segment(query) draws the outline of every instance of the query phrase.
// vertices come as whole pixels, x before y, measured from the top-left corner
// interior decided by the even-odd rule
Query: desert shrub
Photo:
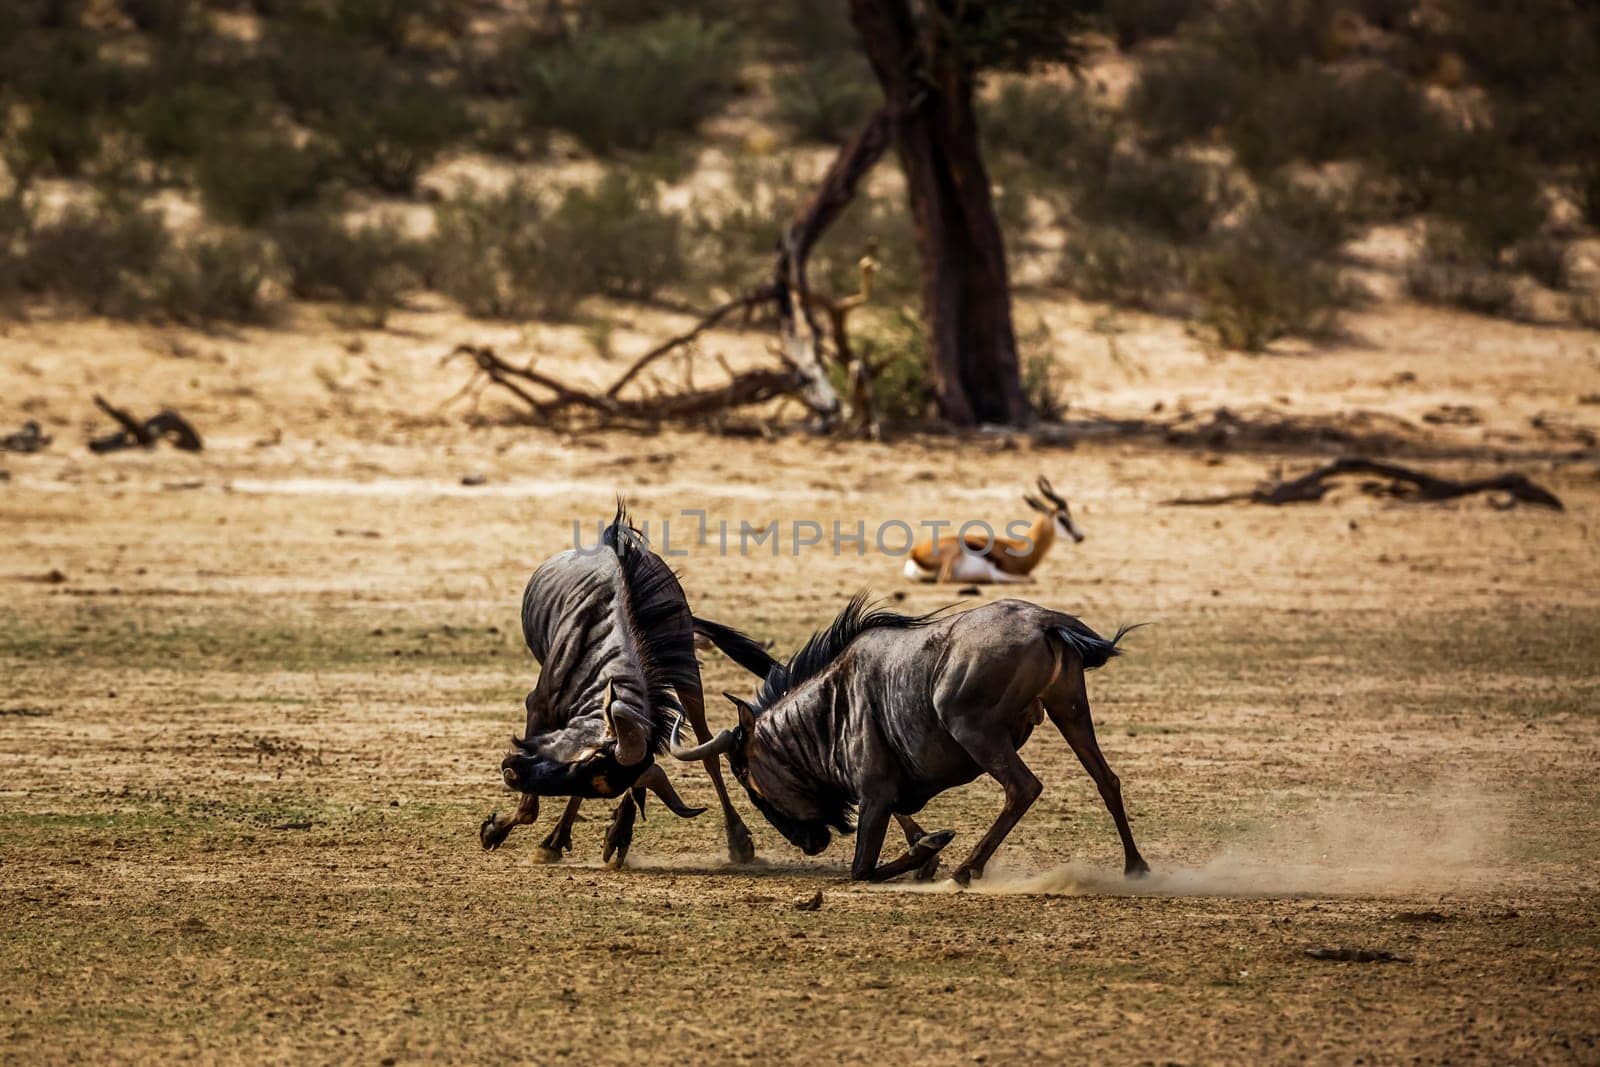
[[[309,201],[316,195],[325,167],[313,146],[298,146],[289,135],[267,128],[226,129],[197,155],[192,164],[194,181],[209,212],[219,219],[255,227],[275,214]]]
[[[1021,383],[1034,415],[1041,420],[1053,422],[1058,421],[1066,414],[1067,404],[1063,397],[1066,384],[1064,376],[1055,361],[1046,352],[1036,352],[1024,357],[1021,369]]]
[[[1072,231],[1062,251],[1056,281],[1083,298],[1148,310],[1162,310],[1175,303],[1187,285],[1189,272],[1188,257],[1184,251],[1158,235],[1116,227],[1081,225]]]
[[[7,42],[0,60],[4,81],[26,118],[16,136],[18,153],[29,160],[29,168],[67,178],[79,177],[98,153],[100,141],[113,118],[138,98],[139,85],[131,69],[102,55],[97,37],[72,30],[42,38],[30,36]]]
[[[804,139],[841,143],[859,128],[882,96],[865,62],[855,55],[812,60],[778,74],[773,82],[778,118]]]
[[[1209,7],[1207,0],[1110,0],[1104,6],[1104,18],[1120,49],[1126,50],[1147,39],[1167,36],[1175,32],[1182,23]]]
[[[72,205],[53,218],[35,222],[28,231],[18,279],[20,288],[29,293],[54,296],[92,313],[120,317],[136,317],[149,311],[158,296],[151,284],[171,250],[170,237],[159,214],[118,201],[103,200],[91,205]]]
[[[1343,0],[1233,0],[1219,5],[1205,30],[1207,42],[1219,61],[1238,71],[1292,70],[1306,63],[1335,58],[1335,22]]]
[[[1227,131],[1228,141],[1242,165],[1259,174],[1296,160],[1320,163],[1335,159],[1366,158],[1392,139],[1426,135],[1429,131],[1422,94],[1413,83],[1390,70],[1373,66],[1350,72],[1309,65],[1263,81],[1238,110]]]
[[[870,252],[878,264],[874,282],[873,302],[877,304],[891,306],[914,298],[920,290],[920,269],[914,227],[903,195],[858,195],[848,209],[836,220],[816,246],[810,259],[809,276],[812,287],[835,298],[856,293],[861,287],[860,259]]]
[[[1522,160],[1498,139],[1486,139],[1475,167],[1442,186],[1435,195],[1433,204],[1437,212],[1457,225],[1463,237],[1490,257],[1495,257],[1519,241],[1536,233],[1547,218],[1548,210],[1537,178]]]
[[[161,310],[178,322],[205,327],[219,322],[242,323],[266,321],[273,307],[269,291],[274,271],[267,243],[257,236],[240,233],[194,236],[171,250],[160,267],[158,297]]]
[[[739,71],[738,39],[730,22],[708,22],[694,16],[676,15],[653,22],[620,28],[591,28],[559,47],[543,50],[534,57],[528,79],[527,105],[531,122],[566,131],[597,153],[649,149],[671,134],[689,131],[716,108],[734,85]]]
[[[753,5],[737,10],[742,25],[751,25],[755,36],[765,44],[767,50],[783,58],[808,60],[859,56],[861,49],[859,38],[851,21],[847,4],[778,3]]]
[[[871,366],[870,391],[871,400],[880,418],[889,422],[917,420],[928,415],[931,397],[928,387],[928,358],[925,332],[919,320],[908,312],[900,311],[876,320],[851,338],[857,356]],[[833,368],[829,373],[836,391],[843,397],[853,395],[843,369]]]
[[[1110,114],[1080,91],[1053,83],[1010,79],[1003,83],[993,98],[980,104],[980,127],[988,153],[997,157],[1014,157],[1036,171],[1069,185],[1100,181],[1108,167],[1118,137]]]
[[[1201,304],[1201,321],[1211,328],[1222,346],[1256,352],[1281,336],[1322,336],[1332,330],[1339,308],[1349,301],[1348,292],[1334,269],[1316,261],[1302,238],[1271,219],[1257,216],[1222,237],[1195,260],[1194,291]]]
[[[623,299],[649,299],[685,275],[688,233],[680,215],[661,209],[656,190],[650,182],[622,172],[610,172],[592,187],[570,189],[550,214],[542,234],[553,255],[570,257],[571,268],[583,290]]]
[[[196,29],[203,18],[197,0],[120,0],[119,6],[139,31],[159,37],[175,37]]]
[[[1565,290],[1572,284],[1566,242],[1557,238],[1545,235],[1536,235],[1518,242],[1511,250],[1511,259],[1515,268],[1527,273],[1549,289]]]
[[[1319,188],[1308,182],[1282,178],[1268,184],[1260,191],[1258,213],[1297,237],[1309,254],[1320,258],[1335,255],[1354,235],[1359,212],[1352,202],[1352,195],[1337,189]]]
[[[387,78],[374,85],[369,96],[353,96],[331,103],[315,124],[351,176],[387,193],[411,194],[421,173],[447,148],[467,132],[468,121],[458,101],[424,80]]]
[[[1219,61],[1213,53],[1190,42],[1145,61],[1128,101],[1128,111],[1138,122],[1142,137],[1156,149],[1165,149],[1185,141],[1207,139],[1230,122],[1249,92],[1251,83],[1245,73]]]
[[[1455,307],[1485,315],[1504,316],[1512,314],[1518,305],[1514,279],[1500,268],[1481,243],[1466,233],[1460,225],[1440,220],[1430,220],[1423,247],[1407,266],[1406,277],[1407,292],[1421,302]]]
[[[260,119],[257,101],[247,94],[230,90],[226,87],[186,82],[151,94],[132,111],[128,120],[150,158],[158,162],[192,159],[212,149],[220,133],[250,129]]]
[[[284,268],[288,289],[294,296],[309,300],[342,300],[362,307],[370,314],[375,325],[382,326],[389,312],[398,304],[402,293],[417,282],[416,247],[391,226],[378,223],[350,226],[333,211],[325,208],[306,208],[278,218],[270,228],[270,235]]]
[[[1215,221],[1233,206],[1238,194],[1221,167],[1179,155],[1156,156],[1130,151],[1115,152],[1102,181],[1083,184],[1073,199],[1078,216],[1135,227],[1180,243],[1197,241],[1209,233]]]
[[[654,190],[640,179],[613,172],[591,188],[570,189],[553,207],[520,183],[499,194],[470,193],[440,205],[437,235],[431,246],[429,276],[434,286],[461,302],[472,313],[491,317],[566,316],[586,295],[599,294],[631,299],[649,298],[686,273],[687,231],[679,215],[661,210]]]

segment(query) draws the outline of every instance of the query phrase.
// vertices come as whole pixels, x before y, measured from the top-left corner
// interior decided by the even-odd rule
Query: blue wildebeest
[[[487,849],[498,848],[514,826],[535,821],[540,796],[570,797],[563,816],[541,845],[541,858],[554,862],[571,848],[571,828],[583,798],[621,798],[606,836],[604,860],[624,861],[646,789],[656,792],[674,813],[689,818],[704,811],[683,805],[654,756],[664,750],[674,725],[685,716],[702,742],[709,738],[694,642],[694,620],[679,582],[664,561],[654,554],[620,508],[595,549],[564,551],[542,564],[528,581],[521,606],[525,643],[542,666],[538,682],[526,698],[526,728],[501,763],[504,783],[523,795],[510,815],[491,814],[479,827],[480,843]],[[703,759],[724,812],[729,856],[736,862],[748,862],[755,856],[749,832],[731,804],[715,755]],[[765,666],[765,652],[739,632],[704,621],[701,629],[735,658]]]
[[[810,856],[827,848],[833,830],[849,834],[855,809],[860,809],[852,879],[882,881],[912,870],[930,878],[952,831],[925,834],[911,818],[935,795],[987,773],[1003,786],[1006,803],[997,819],[953,876],[962,885],[979,876],[995,850],[1044,788],[1017,753],[1047,714],[1094,780],[1120,834],[1129,877],[1148,872],[1128,826],[1118,780],[1097,748],[1083,674],[1114,657],[1126,627],[1108,641],[1071,616],[1018,600],[1003,600],[958,615],[907,616],[868,608],[859,594],[828,628],[818,632],[788,663],[771,670],[752,704],[729,695],[739,709],[740,724],[691,749],[673,748],[678,759],[699,760],[722,754],[758,809],[789,841]],[[878,863],[889,816],[898,819],[910,849],[892,863]]]

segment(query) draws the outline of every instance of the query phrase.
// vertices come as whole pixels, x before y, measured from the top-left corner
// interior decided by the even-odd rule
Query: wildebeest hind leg
[[[582,800],[578,797],[572,797],[556,825],[540,845],[536,856],[540,862],[549,863],[559,862],[572,847],[571,836],[571,829],[577,817]]]
[[[1149,873],[1150,868],[1137,849],[1124,808],[1118,776],[1112,771],[1098,747],[1081,669],[1072,677],[1073,667],[1069,663],[1052,691],[1046,695],[1045,703],[1048,714],[1096,784],[1102,798],[1116,825],[1125,852],[1125,876],[1136,877]]]
[[[908,847],[915,847],[921,839],[928,835],[911,816],[896,814],[895,818],[905,836]],[[919,881],[930,881],[936,876],[940,861],[940,854],[936,851],[917,871],[915,877]]]
[[[521,794],[517,808],[508,815],[502,816],[497,812],[492,812],[480,825],[479,831],[480,843],[485,850],[495,850],[503,842],[514,826],[530,823],[536,819],[538,811],[538,798],[536,794]]]
[[[755,850],[749,830],[733,806],[722,776],[719,757],[714,756],[704,761],[704,766],[711,780],[724,816],[729,859],[735,864],[749,864],[755,859]],[[699,744],[712,739],[705,717],[702,690],[685,688],[679,695],[684,705],[686,716]]]
[[[995,822],[978,843],[969,857],[951,876],[960,885],[968,885],[972,878],[980,877],[993,853],[1041,793],[1042,786],[1007,739],[998,737],[978,726],[962,729],[960,725],[969,717],[954,714],[945,720],[956,725],[951,732],[980,767],[999,782],[1004,791],[1005,804]]]

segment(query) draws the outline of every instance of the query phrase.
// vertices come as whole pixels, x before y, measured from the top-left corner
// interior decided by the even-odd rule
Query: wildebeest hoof
[[[926,861],[914,874],[914,880],[921,882],[934,881],[940,866],[940,858],[936,853]]]
[[[948,829],[925,834],[918,838],[913,846],[913,850],[918,852],[930,850],[937,853],[949,844],[953,839],[956,833],[952,830]]]
[[[559,863],[563,858],[563,850],[542,843],[534,850],[534,858],[536,862],[547,864]]]
[[[613,851],[607,848],[607,854],[603,857],[603,861],[608,868],[615,870],[622,869],[625,865],[628,847],[621,847]]]
[[[496,850],[509,834],[510,826],[497,826],[497,820],[498,816],[497,812],[492,812],[480,825],[478,833],[481,846],[486,850]]]
[[[737,865],[746,865],[754,862],[756,856],[753,840],[746,826],[741,821],[729,825],[727,835],[728,853],[730,862]]]
[[[968,866],[963,866],[955,871],[952,877],[957,884],[964,888],[968,887],[973,880],[982,878],[983,873],[981,868],[976,868]]]
[[[1145,877],[1151,873],[1151,869],[1148,864],[1142,858],[1130,864],[1125,867],[1125,877],[1131,879],[1137,879]]]

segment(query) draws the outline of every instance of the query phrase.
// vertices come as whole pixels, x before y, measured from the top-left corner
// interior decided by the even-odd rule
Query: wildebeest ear
[[[625,767],[640,763],[645,759],[647,746],[645,738],[632,721],[625,716],[619,721],[614,714],[614,683],[608,681],[602,708],[606,739],[614,742],[617,761]]]
[[[740,727],[748,734],[754,730],[756,719],[755,709],[750,704],[734,694],[725,692],[724,696],[732,702],[738,710],[739,722]]]

